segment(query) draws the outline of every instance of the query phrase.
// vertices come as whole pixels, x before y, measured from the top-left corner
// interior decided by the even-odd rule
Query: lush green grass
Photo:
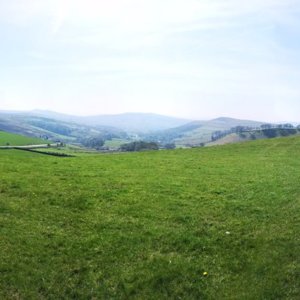
[[[80,156],[72,158],[60,158],[13,150],[0,151],[0,299],[274,299],[300,299],[300,261],[299,254],[300,240],[300,139],[294,137],[207,148],[154,152]]]
[[[4,146],[9,145],[13,146],[32,145],[41,144],[45,144],[48,142],[47,141],[37,138],[33,138],[15,134],[9,133],[2,131],[0,131],[0,146]]]

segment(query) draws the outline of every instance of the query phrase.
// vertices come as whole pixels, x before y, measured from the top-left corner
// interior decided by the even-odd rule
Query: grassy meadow
[[[33,145],[40,144],[45,144],[48,142],[42,139],[32,137],[28,137],[16,134],[9,133],[2,131],[0,131],[0,146],[5,146],[9,145],[14,146]]]
[[[207,148],[187,149],[134,153],[78,155],[69,159],[15,150],[0,150],[0,299],[300,299],[300,137],[289,137]]]

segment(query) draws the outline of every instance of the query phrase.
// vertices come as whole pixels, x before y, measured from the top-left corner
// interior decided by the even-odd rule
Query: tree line
[[[248,132],[252,133],[251,138],[255,138],[254,132],[255,133],[260,133],[267,137],[268,138],[272,138],[280,136],[286,136],[295,134],[300,131],[300,124],[296,127],[293,125],[289,123],[281,124],[272,124],[266,123],[258,127],[244,126],[237,126],[230,128],[232,129],[221,131],[216,131],[212,133],[211,137],[211,141],[215,141],[220,139],[230,134],[234,133],[238,134],[242,137],[245,137],[245,133]]]

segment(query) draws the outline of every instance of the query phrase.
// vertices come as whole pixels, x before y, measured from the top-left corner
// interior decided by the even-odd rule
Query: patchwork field
[[[96,154],[79,154],[75,157],[63,158],[15,150],[0,150],[0,299],[300,299],[300,137],[256,141],[208,148],[100,155]]]

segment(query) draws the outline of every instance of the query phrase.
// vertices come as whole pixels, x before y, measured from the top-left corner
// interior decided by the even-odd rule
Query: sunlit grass
[[[60,158],[12,150],[0,152],[0,299],[111,299],[300,299],[299,285],[300,187],[300,138],[286,138],[209,148],[136,153],[99,155],[93,154],[67,158]]]

